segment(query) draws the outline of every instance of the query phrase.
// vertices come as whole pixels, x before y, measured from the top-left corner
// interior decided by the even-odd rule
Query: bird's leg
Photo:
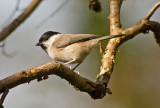
[[[64,63],[65,65],[74,63],[76,60],[77,59],[72,59],[71,61]]]
[[[64,64],[71,69],[71,66],[68,66],[68,64],[71,64],[75,62],[77,60],[75,59],[74,59],[70,61],[65,63]],[[72,68],[72,70],[73,70],[73,69]]]
[[[65,65],[74,63],[76,60],[77,59],[74,59],[70,61],[65,63]],[[72,67],[73,72],[82,62],[78,63],[73,69]]]

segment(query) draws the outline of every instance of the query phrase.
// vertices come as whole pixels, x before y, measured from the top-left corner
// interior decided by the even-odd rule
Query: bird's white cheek
[[[56,41],[59,37],[59,35],[55,35],[51,37],[48,39],[48,40],[43,42],[43,45],[50,49],[51,45],[56,42]]]

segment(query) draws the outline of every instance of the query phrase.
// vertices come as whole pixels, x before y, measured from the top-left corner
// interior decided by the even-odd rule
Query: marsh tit
[[[99,41],[113,38],[123,36],[123,34],[117,35],[111,35],[105,36],[90,34],[61,34],[58,32],[51,31],[47,31],[40,37],[39,42],[35,45],[37,46],[41,46],[43,50],[47,53],[48,53],[49,56],[56,61],[64,62],[66,64],[78,64],[71,70],[74,70],[81,64],[88,54],[90,54],[90,53],[94,46],[96,46],[99,42]]]

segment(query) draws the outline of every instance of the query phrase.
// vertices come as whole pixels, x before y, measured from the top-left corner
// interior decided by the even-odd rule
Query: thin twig
[[[16,55],[16,51],[14,51],[10,53],[9,54],[6,50],[6,40],[3,41],[2,53],[3,55],[9,58],[11,58],[15,56]]]
[[[160,2],[159,2],[154,5],[154,6],[148,13],[145,17],[144,19],[149,20],[152,15],[153,15],[156,10],[160,5]]]
[[[104,53],[104,49],[102,47],[102,43],[99,43],[100,53],[102,56]]]
[[[3,93],[0,100],[0,108],[3,108],[3,105],[2,105],[9,91],[9,89],[6,89]]]
[[[12,22],[0,32],[0,43],[2,41],[12,33],[21,23],[25,21],[25,18],[26,20],[29,16],[35,9],[40,3],[42,0],[32,0],[32,1],[26,9],[14,20],[12,21],[14,22]]]
[[[17,0],[15,7],[12,12],[9,16],[4,22],[2,25],[2,29],[3,28],[8,25],[16,13],[18,9],[20,4],[20,0]]]
[[[37,28],[38,28],[44,24],[45,22],[49,20],[49,18],[50,18],[54,17],[57,13],[65,7],[66,4],[67,6],[67,2],[68,3],[72,0],[65,0],[61,5],[48,16],[39,23],[36,27]]]

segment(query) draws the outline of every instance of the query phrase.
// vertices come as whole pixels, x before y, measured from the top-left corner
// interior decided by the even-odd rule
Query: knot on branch
[[[112,94],[111,90],[109,88],[105,88],[107,87],[103,84],[97,84],[94,91],[91,93],[90,92],[90,96],[94,99],[100,99],[102,98],[107,94],[105,93]]]
[[[27,72],[23,71],[21,71],[22,78],[27,78],[29,75],[28,76]]]
[[[141,21],[140,19],[141,26],[142,24],[141,31],[142,33],[147,34],[149,33],[150,27],[149,20],[143,19]]]
[[[109,75],[106,79],[106,76],[102,75],[98,76],[98,77],[96,81],[96,85],[95,86],[91,86],[94,88],[92,92],[89,92],[90,96],[94,99],[100,99],[102,98],[107,94],[105,93],[112,94],[111,90],[108,88],[107,87],[109,79],[107,78],[111,77]],[[90,85],[92,85],[91,83]]]

